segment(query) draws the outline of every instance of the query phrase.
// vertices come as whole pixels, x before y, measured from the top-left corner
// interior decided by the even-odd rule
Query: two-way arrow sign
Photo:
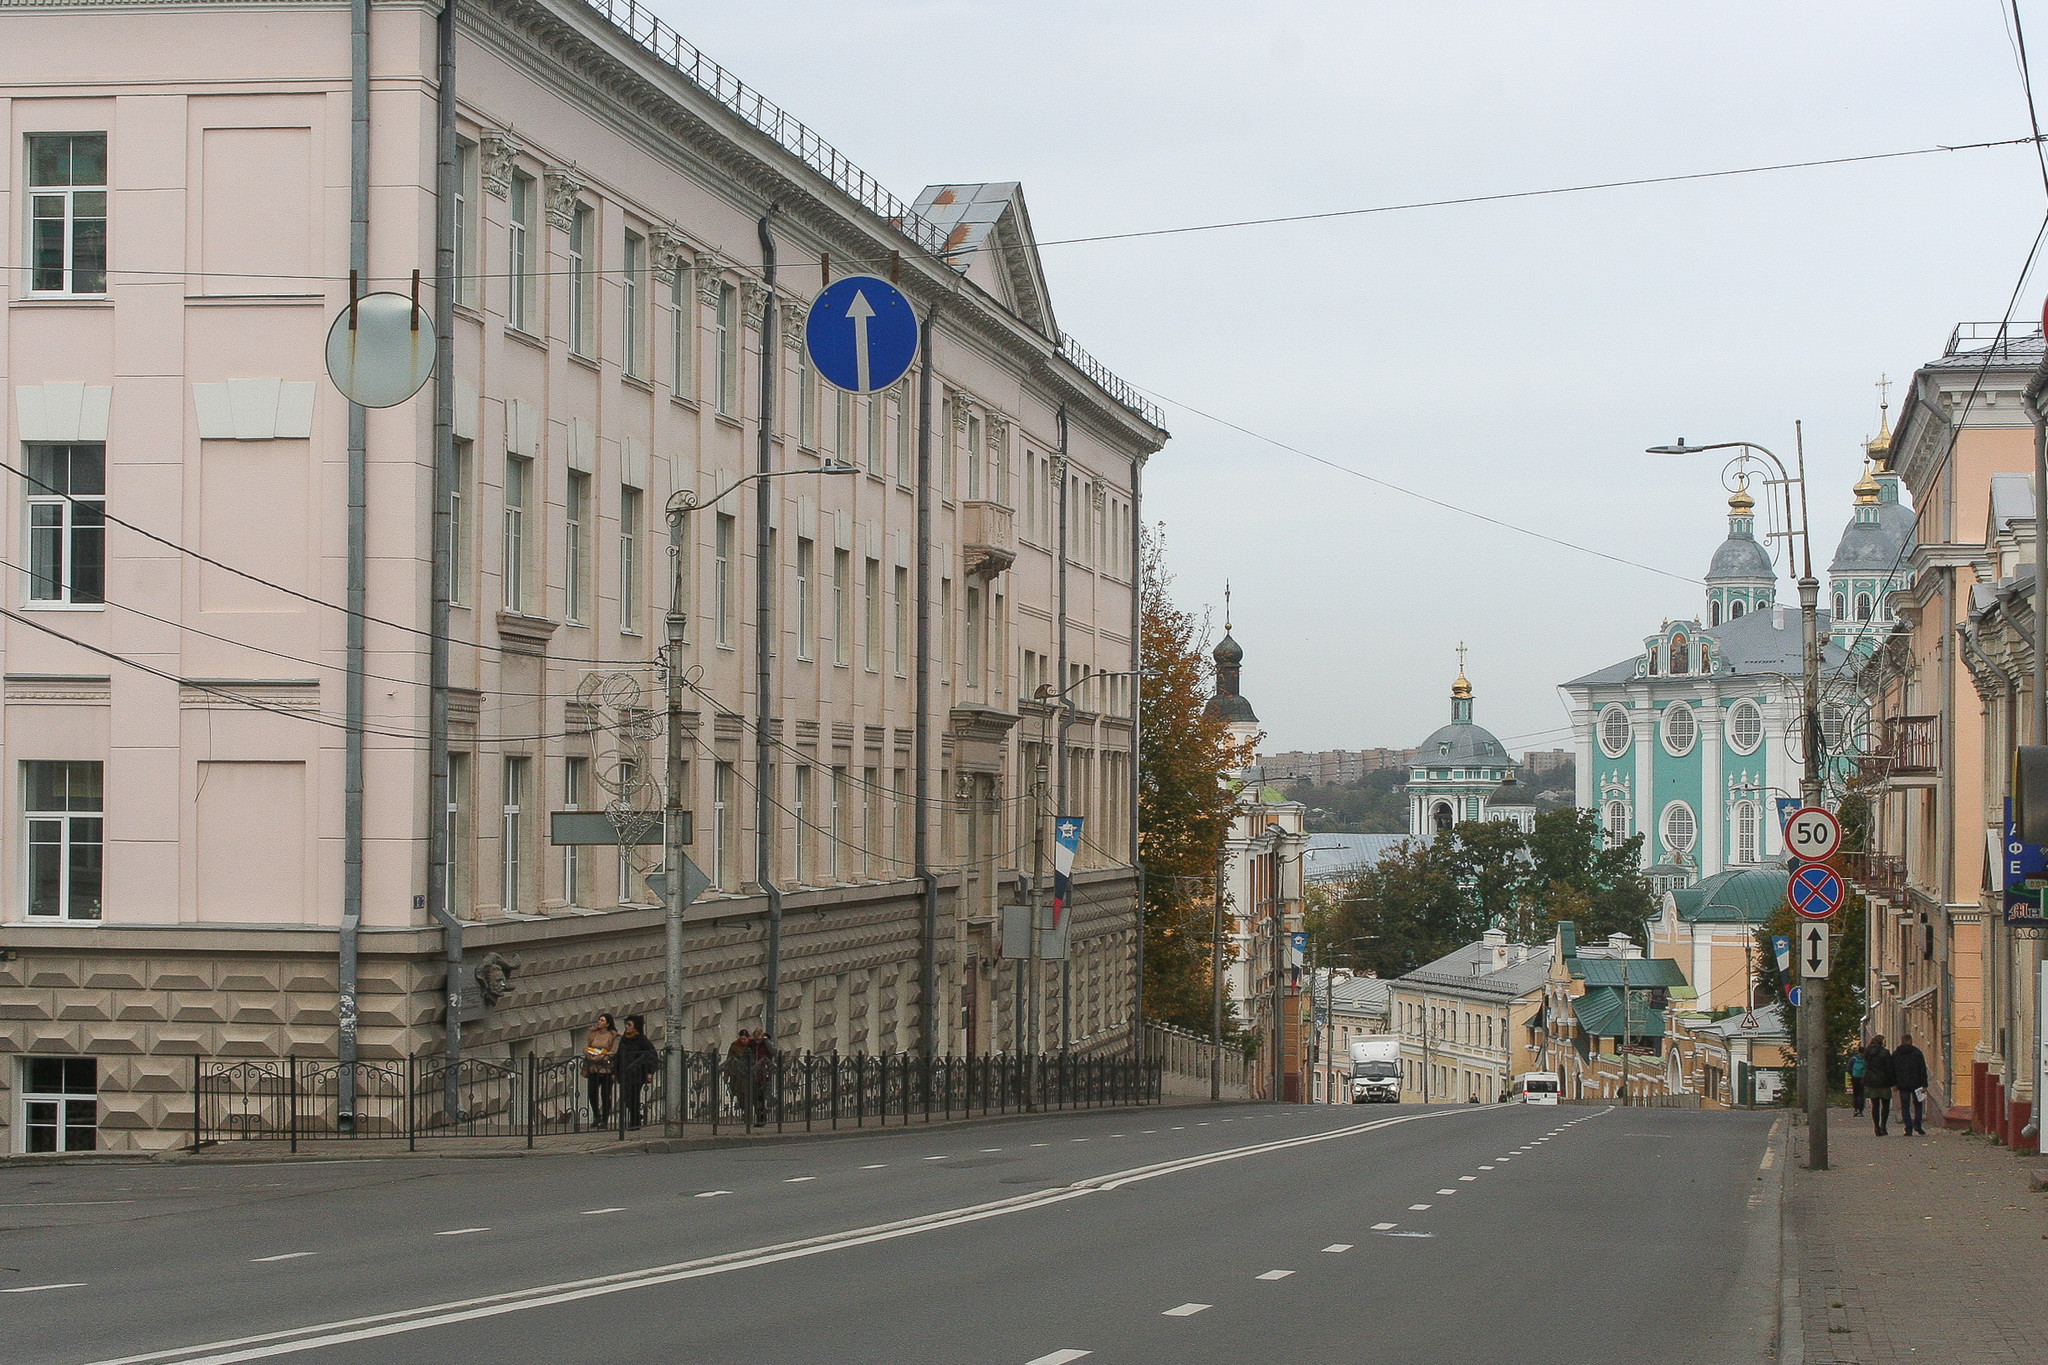
[[[1825,923],[1814,923],[1805,927],[1800,933],[1800,953],[1802,976],[1809,978],[1826,978],[1830,973],[1830,938]]]

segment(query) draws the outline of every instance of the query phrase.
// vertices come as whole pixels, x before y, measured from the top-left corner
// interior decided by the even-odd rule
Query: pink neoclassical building
[[[5,475],[4,729],[0,737],[0,1139],[12,1151],[171,1146],[190,1126],[193,1057],[333,1057],[349,960],[365,1058],[442,1051],[455,986],[466,1053],[497,1059],[565,1055],[596,1011],[663,1012],[663,910],[644,882],[661,848],[551,844],[551,814],[661,806],[663,705],[656,666],[671,582],[666,509],[684,491],[707,503],[759,466],[797,472],[770,487],[770,762],[757,761],[755,484],[689,516],[680,565],[687,625],[683,803],[695,816],[690,856],[713,880],[685,920],[684,1047],[719,1047],[764,1019],[765,895],[755,876],[755,809],[765,787],[783,929],[775,1033],[786,1049],[986,1051],[1018,1046],[1020,973],[1000,955],[999,911],[1031,868],[1037,769],[1086,822],[1070,960],[1043,975],[1043,1046],[1108,1047],[1132,1026],[1137,920],[1132,824],[1137,500],[1142,465],[1167,440],[1158,415],[1060,333],[1017,184],[938,184],[901,203],[807,130],[642,14],[570,0],[464,0],[455,51],[453,368],[409,403],[365,413],[353,463],[349,406],[323,372],[324,335],[348,301],[354,219],[365,286],[435,297],[436,14],[416,4],[367,5],[367,159],[360,158],[348,3],[70,4],[0,2],[7,308],[0,313]],[[928,709],[916,703],[919,379],[862,397],[823,384],[797,341],[829,270],[895,274],[920,310],[937,305],[930,408]],[[430,780],[437,383],[450,413],[447,776]],[[361,471],[361,799],[352,799],[349,691],[351,463]],[[772,203],[780,315],[766,356],[760,221]],[[916,863],[919,729],[927,747],[927,857]],[[431,857],[437,823],[448,841],[444,928]],[[925,923],[924,869],[938,888],[935,933]]]

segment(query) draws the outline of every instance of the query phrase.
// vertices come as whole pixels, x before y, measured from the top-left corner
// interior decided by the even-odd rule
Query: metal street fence
[[[410,1149],[439,1138],[502,1139],[532,1147],[540,1136],[608,1133],[622,1140],[645,1130],[674,1133],[695,1125],[715,1135],[726,1130],[810,1131],[1006,1113],[1156,1104],[1162,1097],[1162,1068],[1156,1058],[992,1055],[928,1058],[912,1054],[783,1054],[769,1060],[701,1052],[663,1051],[654,1064],[603,1077],[585,1076],[581,1057],[503,1061],[465,1058],[452,1067],[435,1055],[348,1064],[294,1057],[274,1061],[194,1058],[191,1150],[229,1141],[284,1141],[296,1152],[303,1141],[404,1141]]]

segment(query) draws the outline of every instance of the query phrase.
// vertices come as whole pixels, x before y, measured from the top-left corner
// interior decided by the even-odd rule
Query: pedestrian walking
[[[751,1044],[752,1078],[756,1125],[765,1125],[767,1121],[767,1108],[774,1087],[776,1052],[765,1028],[754,1032]]]
[[[587,1031],[583,1052],[583,1069],[593,1127],[603,1128],[610,1120],[616,1068],[616,1059],[620,1038],[613,1015],[604,1011]]]
[[[1875,1133],[1879,1138],[1888,1134],[1888,1121],[1894,1080],[1893,1076],[1892,1055],[1885,1046],[1882,1035],[1876,1035],[1861,1053],[1865,1061],[1864,1088]]]
[[[1848,1064],[1848,1071],[1854,1117],[1861,1118],[1865,1111],[1864,1079],[1866,1064],[1860,1049],[1852,1051]]]
[[[725,1067],[727,1084],[730,1092],[738,1103],[743,1119],[751,1115],[754,1107],[755,1081],[754,1055],[751,1031],[742,1028],[728,1050]]]
[[[617,1059],[620,1100],[627,1124],[632,1129],[641,1128],[644,1119],[642,1093],[659,1064],[658,1054],[644,1032],[644,1018],[638,1014],[627,1018],[619,1043]]]
[[[1924,1054],[1913,1042],[1910,1034],[1902,1034],[1899,1047],[1891,1054],[1893,1078],[1897,1092],[1899,1112],[1905,1126],[1906,1135],[1925,1135],[1924,1112],[1929,1074]]]

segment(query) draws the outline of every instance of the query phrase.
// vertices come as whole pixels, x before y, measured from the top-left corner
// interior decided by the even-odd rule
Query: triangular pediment
[[[1059,335],[1021,187],[1016,181],[927,186],[917,199],[913,210],[946,233],[946,255],[952,266],[1038,332],[1056,340]]]

